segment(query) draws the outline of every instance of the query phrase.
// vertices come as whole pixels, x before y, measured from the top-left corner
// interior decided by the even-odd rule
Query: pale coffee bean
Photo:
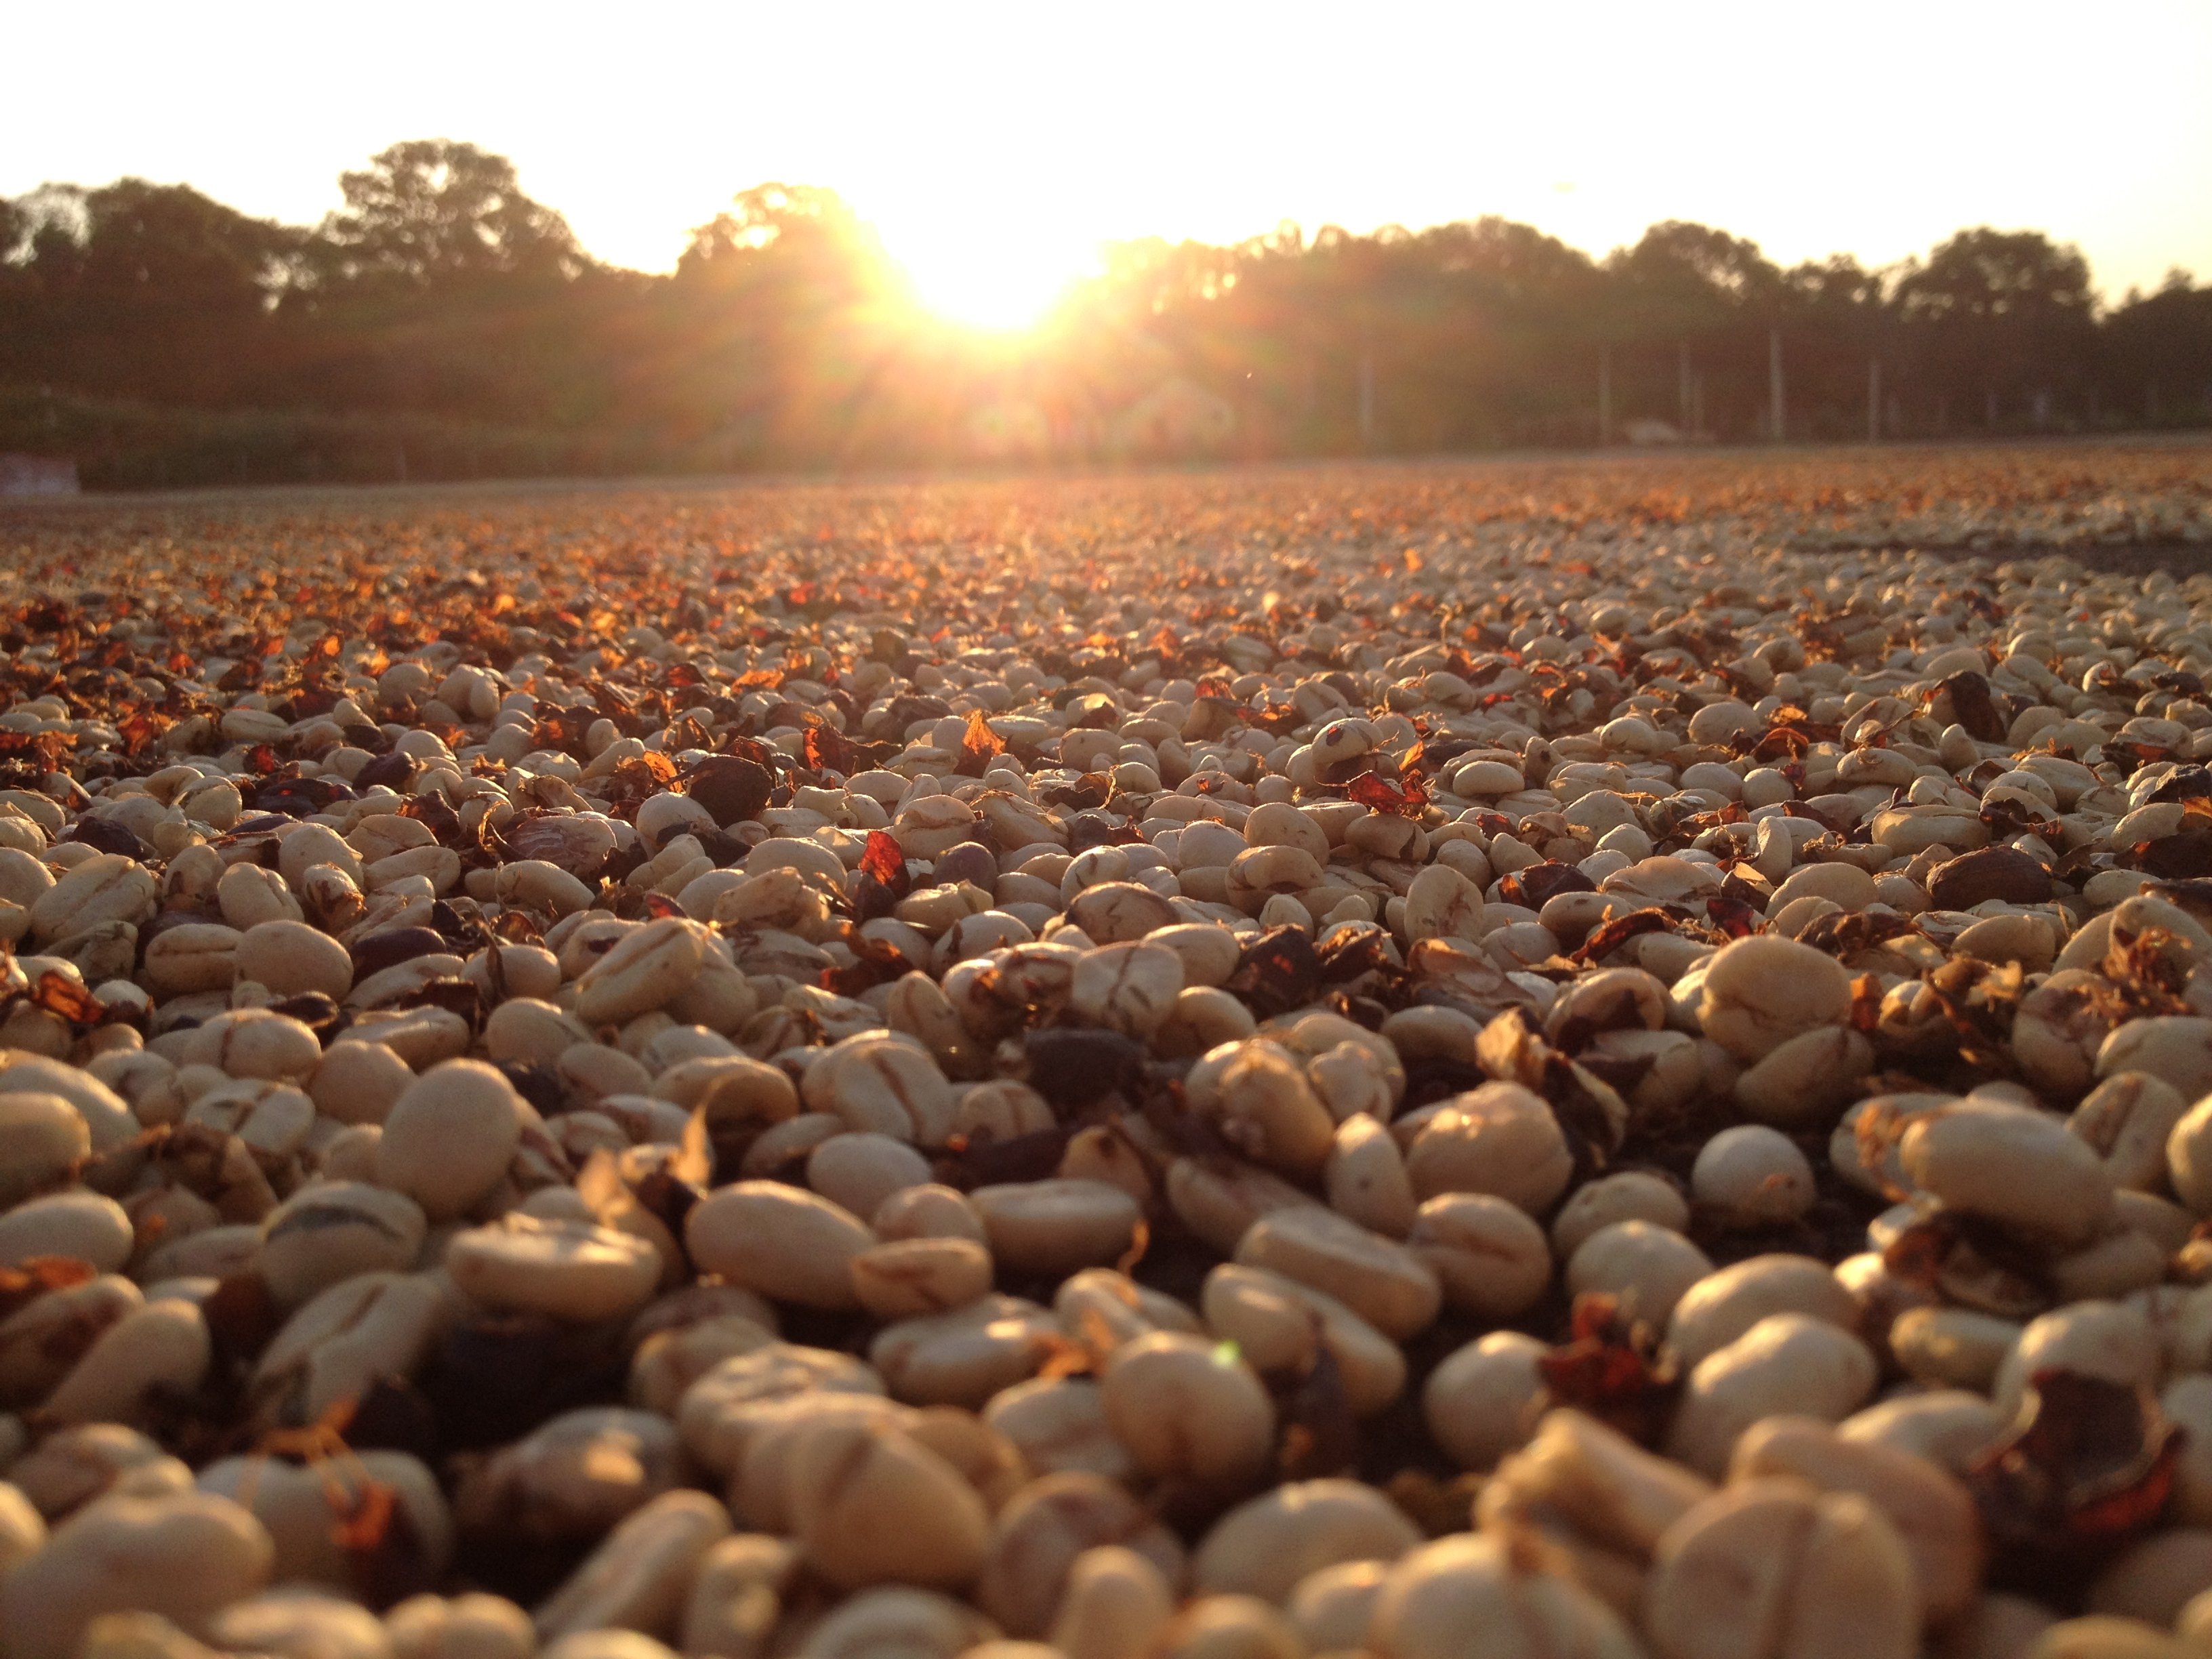
[[[206,991],[228,991],[238,977],[237,957],[243,936],[235,929],[218,923],[186,923],[162,930],[148,943],[141,957],[139,981],[161,998]]]
[[[931,1183],[905,1188],[887,1197],[869,1218],[872,1230],[885,1243],[927,1237],[957,1238],[983,1243],[987,1237],[981,1221],[965,1195],[951,1187]]]
[[[203,1628],[222,1608],[251,1595],[268,1581],[275,1555],[269,1534],[250,1512],[223,1498],[201,1492],[147,1499],[112,1498],[88,1506],[54,1531],[44,1549],[0,1578],[0,1630],[5,1630],[12,1659],[70,1659],[90,1622],[102,1613],[131,1609],[156,1613],[188,1630]]]
[[[909,1317],[883,1328],[869,1347],[870,1362],[882,1373],[894,1397],[919,1405],[959,1405],[975,1409],[998,1391],[1035,1375],[1048,1361],[1062,1333],[1052,1312],[1019,1297],[988,1295],[961,1308],[939,1314]]]
[[[1689,1206],[1678,1188],[1659,1176],[1640,1171],[1626,1171],[1600,1177],[1575,1189],[1560,1206],[1551,1224],[1551,1238],[1554,1252],[1561,1261],[1568,1260],[1595,1231],[1620,1221],[1636,1220],[1677,1232],[1686,1232],[1690,1221]]]
[[[1422,1203],[1406,1237],[1406,1246],[1436,1273],[1446,1303],[1457,1311],[1487,1322],[1516,1318],[1541,1298],[1550,1285],[1554,1263],[1542,1229],[1527,1213],[1505,1200],[1477,1194],[1449,1192]]]
[[[1103,1380],[1104,1406],[1109,1422],[1142,1468],[1152,1474],[1232,1487],[1254,1478],[1265,1468],[1273,1449],[1276,1413],[1265,1389],[1243,1360],[1201,1338],[1161,1332],[1122,1346],[1109,1361]]]
[[[1211,1595],[1194,1597],[1165,1625],[1155,1640],[1158,1659],[1304,1659],[1303,1643],[1287,1617],[1270,1604],[1257,1598],[1234,1595]]]
[[[592,1629],[577,1631],[551,1641],[540,1650],[540,1659],[678,1659],[672,1650],[663,1643],[631,1629]]]
[[[1296,1282],[1265,1270],[1222,1264],[1207,1275],[1200,1300],[1210,1333],[1234,1345],[1244,1361],[1261,1374],[1307,1375],[1325,1350],[1336,1368],[1347,1406],[1355,1416],[1365,1417],[1384,1409],[1396,1399],[1405,1385],[1407,1363],[1401,1349],[1339,1302]]]
[[[814,1149],[805,1162],[807,1186],[857,1217],[871,1216],[893,1194],[906,1188],[930,1183],[930,1164],[911,1145],[883,1134],[850,1133],[832,1137]]]
[[[1137,1203],[1125,1190],[1101,1181],[1058,1179],[979,1187],[967,1195],[982,1224],[993,1257],[1010,1272],[1060,1277],[1083,1267],[1113,1262],[1130,1250],[1141,1215]]]
[[[1966,1310],[1949,1308],[1915,1308],[1899,1314],[1888,1328],[1887,1344],[1899,1366],[1915,1380],[1932,1388],[1968,1389],[1987,1392],[2008,1355],[2016,1346],[2023,1328],[2019,1323]]]
[[[1406,1170],[1417,1195],[1424,1200],[1450,1192],[1480,1193],[1502,1198],[1534,1214],[1546,1213],[1565,1189],[1572,1172],[1572,1158],[1551,1105],[1534,1091],[1511,1082],[1493,1082],[1447,1101],[1419,1124],[1406,1152]]]
[[[1735,1340],[1761,1320],[1773,1314],[1794,1313],[1820,1320],[1844,1330],[1856,1331],[1862,1316],[1860,1305],[1836,1273],[1815,1258],[1784,1254],[1753,1256],[1700,1278],[1677,1302],[1666,1326],[1667,1341],[1684,1366],[1693,1367],[1710,1354]]]
[[[1710,1260],[1681,1234],[1640,1220],[1613,1223],[1589,1235],[1567,1262],[1565,1274],[1567,1289],[1574,1297],[1597,1291],[1615,1297],[1622,1316],[1662,1328],[1682,1298],[1713,1272]]]
[[[687,1452],[708,1473],[726,1480],[740,1467],[750,1438],[766,1426],[788,1418],[793,1403],[828,1393],[884,1395],[884,1380],[873,1368],[850,1355],[780,1341],[760,1346],[720,1360],[684,1389],[674,1415]]]
[[[1145,1659],[1174,1613],[1174,1598],[1159,1567],[1146,1557],[1121,1545],[1107,1544],[1084,1550],[1067,1569],[1065,1589],[1050,1635],[1051,1645],[1067,1659]]]
[[[210,1637],[225,1652],[260,1653],[291,1659],[390,1659],[391,1649],[384,1626],[375,1615],[356,1602],[293,1586],[282,1586],[228,1606],[210,1623]]]
[[[306,1087],[319,1115],[347,1125],[382,1125],[402,1093],[415,1081],[415,1073],[397,1053],[379,1043],[334,1043],[324,1054]]]
[[[58,1097],[73,1108],[88,1129],[93,1151],[109,1152],[136,1138],[141,1127],[127,1103],[89,1073],[45,1056],[21,1051],[0,1051],[0,1100],[16,1093]],[[11,1166],[0,1161],[0,1170]]]
[[[808,1069],[801,1090],[809,1109],[834,1115],[853,1130],[881,1133],[925,1147],[940,1147],[952,1130],[958,1105],[951,1087],[932,1054],[913,1040],[885,1032],[871,1032],[848,1038],[830,1048]]]
[[[2121,1073],[2105,1079],[2087,1095],[2067,1120],[2068,1131],[2090,1146],[2101,1158],[2116,1188],[2156,1194],[2165,1189],[2167,1173],[2166,1146],[2175,1127],[2189,1112],[2189,1102],[2169,1085],[2143,1073]]]
[[[410,1454],[385,1450],[360,1452],[341,1474],[252,1455],[228,1456],[207,1465],[196,1480],[198,1491],[226,1498],[251,1510],[275,1542],[275,1558],[270,1577],[277,1583],[301,1582],[349,1592],[356,1588],[356,1564],[340,1532],[331,1522],[334,1504],[341,1510],[360,1503],[365,1481],[384,1486],[416,1538],[423,1572],[433,1578],[443,1571],[453,1553],[453,1529],[447,1503],[428,1467]]]
[[[2133,1619],[2094,1614],[2057,1622],[2045,1628],[2024,1651],[2029,1659],[2197,1659],[2204,1650],[2197,1644],[2183,1641]]]
[[[1784,1416],[1767,1419],[1741,1437],[1727,1470],[1730,1486],[1770,1477],[1797,1479],[1824,1491],[1848,1491],[1866,1498],[1893,1524],[1912,1562],[1923,1613],[1931,1622],[1946,1623],[1966,1609],[1978,1595],[1985,1559],[1980,1517],[1965,1485],[1931,1462],[1878,1443],[1847,1439],[1828,1425],[1813,1419]]]
[[[878,1318],[890,1320],[942,1312],[964,1306],[989,1293],[994,1272],[991,1254],[983,1245],[966,1238],[926,1237],[890,1242],[872,1247],[852,1258],[851,1267],[855,1297],[861,1307]]]
[[[1015,1445],[1034,1474],[1042,1476],[1066,1471],[1090,1473],[1127,1486],[1137,1477],[1137,1467],[1128,1450],[1115,1435],[1106,1417],[1100,1385],[1088,1378],[1039,1377],[1012,1385],[994,1395],[981,1411],[981,1420]]]
[[[403,1194],[357,1182],[325,1182],[304,1188],[272,1211],[261,1224],[257,1269],[280,1304],[295,1307],[331,1285],[367,1273],[404,1270],[415,1265],[428,1227],[422,1209]]]
[[[1182,959],[1175,951],[1156,943],[1102,944],[1098,949],[1085,953],[1076,965],[1070,988],[1069,1007],[1087,1023],[1148,1041],[1168,1018],[1184,984]]]
[[[319,1420],[341,1401],[362,1398],[380,1378],[415,1376],[465,1307],[453,1287],[442,1275],[368,1273],[330,1285],[293,1314],[263,1352],[248,1390],[257,1419],[267,1425],[299,1427]]]
[[[111,1198],[80,1188],[65,1189],[20,1203],[0,1216],[0,1267],[16,1267],[36,1256],[64,1256],[88,1262],[100,1273],[118,1273],[131,1255],[135,1243],[130,1216]]]
[[[386,1115],[377,1152],[378,1183],[407,1194],[434,1223],[461,1216],[489,1194],[507,1172],[519,1146],[529,1108],[502,1073],[482,1062],[455,1060],[436,1066],[402,1091]]]
[[[975,1595],[977,1604],[1011,1634],[1034,1638],[1052,1628],[1076,1563],[1089,1549],[1109,1545],[1126,1547],[1150,1562],[1170,1591],[1179,1590],[1185,1575],[1185,1553],[1175,1535],[1121,1486],[1099,1476],[1077,1472],[1043,1476],[1024,1487],[996,1517]]]
[[[1863,1092],[1860,1081],[1875,1067],[1875,1048],[1856,1030],[1829,1025],[1789,1038],[1745,1069],[1730,1086],[1730,1096],[1743,1113],[1762,1123],[1797,1131],[1820,1130],[1832,1124],[1842,1109]]]
[[[1259,1037],[1211,1050],[1192,1073],[1188,1089],[1194,1107],[1218,1121],[1223,1136],[1251,1159],[1295,1176],[1309,1176],[1322,1170],[1332,1147],[1336,1121],[1314,1089],[1301,1060],[1269,1038]]]
[[[1389,1564],[1368,1561],[1346,1563],[1309,1574],[1295,1587],[1284,1608],[1310,1652],[1364,1651],[1376,1604],[1388,1578]]]
[[[1229,1511],[1208,1530],[1191,1560],[1193,1588],[1200,1594],[1247,1594],[1280,1606],[1302,1578],[1321,1569],[1352,1561],[1394,1561],[1421,1543],[1421,1534],[1403,1512],[1376,1489],[1356,1480],[1319,1480],[1283,1485]]]
[[[278,917],[253,922],[239,937],[233,958],[237,978],[266,986],[273,995],[283,998],[317,993],[343,1001],[353,988],[355,968],[346,949],[334,939],[296,918]]]
[[[1442,1286],[1434,1269],[1403,1245],[1374,1234],[1324,1208],[1299,1206],[1272,1210],[1252,1223],[1235,1246],[1235,1260],[1241,1265],[1269,1269],[1320,1291],[1353,1309],[1383,1334],[1402,1341],[1434,1322],[1442,1303]]]
[[[1816,1197],[1812,1166],[1796,1144],[1778,1131],[1762,1125],[1741,1125],[1725,1129],[1708,1140],[1695,1160],[1691,1180],[1692,1198],[1711,1214],[1735,1226],[1754,1226],[1793,1221],[1806,1214]]]
[[[206,1320],[198,1306],[180,1301],[149,1302],[107,1326],[46,1397],[40,1409],[50,1420],[68,1424],[112,1422],[137,1425],[145,1421],[161,1396],[188,1394],[201,1384],[213,1359],[212,1343]]]
[[[773,1322],[740,1313],[711,1315],[675,1326],[637,1334],[638,1323],[653,1316],[651,1304],[630,1327],[635,1344],[626,1393],[630,1404],[672,1416],[682,1396],[690,1385],[722,1361],[770,1345],[777,1340]]]
[[[1565,1548],[1567,1558],[1613,1606],[1632,1607],[1641,1594],[1644,1568],[1656,1541],[1668,1528],[1714,1491],[1712,1484],[1676,1462],[1645,1451],[1620,1432],[1568,1407],[1548,1411],[1529,1444],[1504,1458],[1476,1500],[1475,1519],[1484,1530],[1512,1532],[1543,1521],[1547,1540]]]
[[[0,1093],[0,1203],[12,1205],[41,1188],[62,1183],[92,1150],[91,1133],[86,1121],[70,1101],[58,1095],[16,1091]]]
[[[1856,1413],[1837,1426],[1844,1439],[1883,1446],[1924,1459],[1955,1474],[1963,1474],[2003,1434],[2008,1420],[1982,1394],[1958,1389],[1935,1389],[1922,1393],[1900,1395]]]
[[[799,1659],[878,1659],[878,1656],[898,1656],[900,1659],[954,1659],[998,1635],[991,1621],[964,1603],[938,1592],[908,1587],[879,1586],[860,1592],[823,1615],[808,1628],[797,1650]]]
[[[2135,1619],[2159,1627],[2172,1627],[2187,1604],[2212,1586],[2212,1529],[2198,1527],[2173,1527],[2133,1542],[2100,1571],[2090,1588],[2087,1606],[2091,1613]]]
[[[1759,1060],[1791,1038],[1821,1027],[1843,1024],[1850,1012],[1850,977],[1834,957],[1797,942],[1771,935],[1756,935],[1728,944],[1711,959],[1704,972],[1698,1018],[1704,1033],[1747,1065]]]
[[[456,1525],[465,1534],[510,1533],[541,1540],[597,1540],[629,1514],[675,1485],[684,1470],[677,1432],[667,1419],[645,1412],[609,1406],[563,1413],[463,1471],[453,1498]]]
[[[793,1456],[792,1486],[797,1535],[809,1567],[829,1581],[848,1589],[890,1582],[955,1589],[972,1582],[983,1565],[990,1519],[982,1500],[951,1464],[906,1434],[879,1426],[848,1424],[806,1430]]]
[[[1918,1118],[1906,1129],[1899,1151],[1909,1180],[1954,1208],[1999,1220],[2060,1244],[2082,1244],[2105,1225],[2112,1210],[2113,1180],[2099,1155],[2087,1142],[2068,1133],[2064,1121],[2040,1111],[1970,1098]]]
[[[1644,1602],[1644,1626],[1661,1659],[1911,1659],[1917,1650],[1919,1613],[1911,1559],[1896,1530],[1872,1503],[1852,1493],[1816,1493],[1794,1480],[1755,1480],[1715,1495],[1686,1514],[1658,1540]]]
[[[1501,1659],[1536,1659],[1563,1653],[1589,1656],[1589,1659],[1636,1659],[1638,1646],[1615,1613],[1574,1582],[1525,1561],[1501,1540],[1485,1535],[1462,1534],[1423,1546],[1403,1557],[1391,1569],[1376,1599],[1367,1642],[1376,1659],[1452,1659],[1468,1653],[1468,1632],[1481,1630],[1486,1650]]]
[[[714,1545],[699,1561],[678,1632],[678,1650],[688,1655],[722,1655],[727,1659],[758,1659],[781,1615],[785,1599],[795,1590],[799,1563],[796,1547],[790,1541],[758,1534],[738,1534]]]
[[[577,1016],[592,1024],[618,1024],[674,1001],[700,974],[705,961],[708,933],[702,925],[681,917],[666,917],[626,934],[577,980]]]
[[[574,1219],[548,1219],[512,1212],[493,1224],[456,1232],[447,1245],[443,1265],[458,1289],[481,1305],[499,1310],[535,1311],[579,1324],[630,1315],[644,1305],[659,1284],[663,1257],[650,1242],[627,1232]]]
[[[1764,1419],[1787,1413],[1837,1423],[1865,1403],[1877,1380],[1878,1368],[1872,1353],[1855,1336],[1802,1313],[1767,1316],[1734,1341],[1708,1355],[1691,1371],[1666,1443],[1669,1455],[1715,1479],[1723,1472],[1739,1437]]]
[[[533,1621],[540,1639],[548,1642],[609,1628],[672,1631],[684,1608],[697,1564],[732,1528],[722,1504],[702,1492],[678,1490],[664,1493],[623,1519],[563,1583],[534,1611]]]
[[[1547,1385],[1536,1362],[1550,1350],[1536,1339],[1517,1332],[1498,1330],[1455,1350],[1431,1371],[1422,1392],[1424,1421],[1438,1445],[1463,1468],[1486,1472],[1530,1438],[1547,1401]]]
[[[99,1424],[55,1429],[9,1463],[8,1486],[50,1526],[100,1497],[110,1494],[152,1498],[191,1489],[191,1471],[147,1436],[117,1424]],[[10,1522],[12,1538],[21,1535],[20,1513]]]
[[[685,1242],[692,1259],[702,1269],[779,1301],[824,1309],[846,1309],[857,1305],[851,1263],[876,1243],[865,1224],[830,1200],[777,1182],[748,1181],[717,1189],[691,1208],[685,1222]]]
[[[2034,1373],[2044,1369],[2069,1370],[2129,1386],[2155,1387],[2167,1359],[2160,1325],[2145,1307],[2128,1303],[2087,1299],[2041,1316],[2028,1323],[1999,1366],[1990,1386],[1992,1401],[2002,1413],[2016,1410]]]
[[[1370,1231],[1401,1239],[1412,1226],[1418,1203],[1406,1170],[1402,1152],[1385,1126],[1363,1113],[1340,1122],[1323,1170],[1329,1207]]]

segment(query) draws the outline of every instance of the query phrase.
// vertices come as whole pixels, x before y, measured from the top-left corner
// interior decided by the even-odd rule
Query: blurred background
[[[13,18],[15,85],[0,106],[0,447],[30,489],[39,460],[69,465],[87,488],[1290,458],[1624,445],[1893,440],[2155,429],[2212,424],[2212,7],[2139,4],[2090,14],[2061,6],[1709,7],[1665,19],[1603,6],[1534,17],[1507,7],[888,9],[402,7],[374,20],[239,5],[186,15],[149,8]]]

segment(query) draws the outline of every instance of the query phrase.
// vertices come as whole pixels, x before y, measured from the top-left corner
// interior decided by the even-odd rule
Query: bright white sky
[[[337,173],[402,137],[464,138],[513,157],[529,192],[563,212],[593,254],[642,269],[670,269],[685,236],[738,190],[771,179],[842,191],[943,309],[977,321],[1013,323],[1036,313],[1105,240],[1152,234],[1230,241],[1290,221],[1362,230],[1504,213],[1600,254],[1663,217],[1696,219],[1751,238],[1784,264],[1843,250],[1878,265],[1917,252],[1966,224],[2039,228],[2082,246],[2109,298],[2179,264],[2212,278],[2212,5],[2204,0],[1679,3],[1295,3],[919,4],[441,3],[161,3],[6,7],[7,87],[0,100],[0,194],[127,174],[189,183],[247,212],[307,223],[337,203]]]

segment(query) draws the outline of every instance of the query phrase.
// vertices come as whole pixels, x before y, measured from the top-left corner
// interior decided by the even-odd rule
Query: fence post
[[[1601,447],[1610,443],[1612,422],[1612,403],[1610,377],[1610,343],[1601,345],[1599,369],[1599,441]]]
[[[1772,441],[1778,443],[1784,440],[1786,427],[1784,398],[1784,387],[1779,329],[1776,326],[1770,329],[1770,400]]]

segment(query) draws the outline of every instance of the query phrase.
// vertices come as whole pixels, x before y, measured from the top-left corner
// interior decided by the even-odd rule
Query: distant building
[[[1626,422],[1621,430],[1629,444],[1644,446],[1679,444],[1683,441],[1683,434],[1674,424],[1655,418],[1639,418]]]
[[[76,464],[73,459],[15,453],[0,453],[0,496],[72,496],[80,494],[80,483]]]

